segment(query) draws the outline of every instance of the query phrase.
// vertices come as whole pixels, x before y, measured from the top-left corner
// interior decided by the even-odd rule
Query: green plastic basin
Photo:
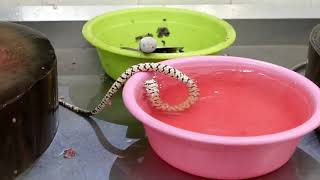
[[[115,79],[129,67],[142,62],[157,62],[168,59],[191,56],[216,54],[228,47],[235,41],[236,34],[232,26],[225,21],[213,16],[206,14],[189,10],[172,8],[158,7],[160,8],[138,8],[115,11],[110,13],[106,13],[96,17],[86,23],[83,28],[82,32],[87,41],[96,47],[102,65],[106,73],[114,79]],[[184,47],[184,53],[157,53],[145,54],[140,52],[123,49],[120,47],[138,48],[138,42],[135,38],[148,33],[151,33],[157,40],[159,48],[163,46],[163,41],[165,41],[165,46]],[[159,27],[165,27],[169,29],[170,35],[166,37],[158,38],[157,31]]]

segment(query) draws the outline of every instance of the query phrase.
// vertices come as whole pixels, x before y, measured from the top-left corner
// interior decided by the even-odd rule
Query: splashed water
[[[140,91],[139,102],[146,112],[165,123],[184,129],[207,134],[231,136],[253,136],[274,133],[293,128],[307,120],[312,111],[309,99],[301,90],[295,82],[291,82],[281,77],[277,77],[266,72],[250,67],[234,67],[228,66],[222,67],[214,67],[182,68],[180,69],[197,81],[201,94],[198,102],[189,109],[183,112],[163,112],[153,109],[145,96],[144,91]],[[176,104],[184,100],[187,96],[187,90],[184,85],[171,78],[160,75],[156,75],[157,80],[161,86],[160,94],[163,100],[172,104]]]

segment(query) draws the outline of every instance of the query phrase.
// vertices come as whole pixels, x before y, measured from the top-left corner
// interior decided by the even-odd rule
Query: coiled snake
[[[153,79],[145,81],[145,88],[150,101],[155,108],[164,111],[182,111],[188,108],[195,103],[198,98],[199,94],[199,90],[195,82],[187,76],[178,70],[174,68],[164,64],[156,63],[140,63],[142,64],[135,65],[129,68],[115,81],[111,87],[107,92],[101,101],[99,105],[95,107],[92,111],[89,111],[68,103],[63,100],[64,99],[59,98],[59,103],[63,106],[77,113],[87,116],[95,115],[102,111],[107,105],[111,105],[111,99],[116,92],[122,87],[131,76],[138,72],[159,72],[174,78],[180,81],[186,85],[188,89],[189,95],[187,99],[183,102],[177,105],[170,105],[162,101],[159,94],[159,88],[157,82]]]

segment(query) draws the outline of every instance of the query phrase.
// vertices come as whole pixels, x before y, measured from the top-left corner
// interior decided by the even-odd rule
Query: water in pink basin
[[[252,136],[270,134],[290,129],[296,127],[306,121],[312,113],[312,109],[310,104],[306,95],[299,91],[295,82],[288,81],[286,78],[278,77],[263,71],[249,67],[223,65],[212,67],[185,67],[179,69],[197,81],[201,94],[197,103],[187,110],[182,112],[164,112],[154,109],[146,98],[145,91],[141,91],[138,97],[138,101],[145,111],[155,118],[173,126],[187,130],[208,134],[230,136]],[[172,104],[176,104],[183,101],[187,96],[187,89],[181,82],[163,75],[156,74],[155,78],[159,83],[161,88],[160,93],[163,100]]]

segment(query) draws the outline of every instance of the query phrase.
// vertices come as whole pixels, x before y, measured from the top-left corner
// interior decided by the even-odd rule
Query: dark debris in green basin
[[[160,38],[164,37],[168,37],[170,34],[170,32],[168,28],[166,27],[159,27],[157,30],[157,36]]]
[[[153,37],[153,34],[151,33],[147,33],[144,35],[140,35],[136,37],[135,38],[136,41],[140,41],[142,38],[147,37]]]

